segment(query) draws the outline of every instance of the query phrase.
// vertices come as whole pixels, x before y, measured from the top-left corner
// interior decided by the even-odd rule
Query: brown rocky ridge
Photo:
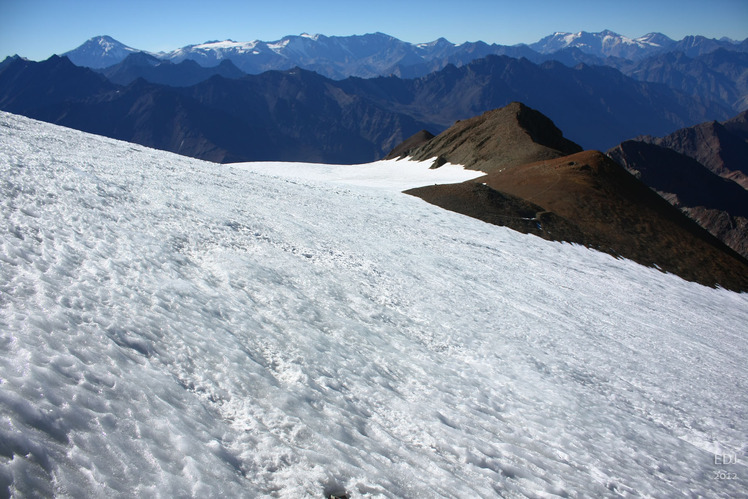
[[[409,157],[419,160],[435,159],[435,166],[447,162],[487,172],[486,176],[459,184],[430,186],[404,191],[436,205],[491,223],[552,240],[576,243],[668,272],[697,283],[748,292],[748,261],[726,246],[607,156],[597,151],[585,151],[566,139],[547,117],[519,103],[513,103],[508,106],[456,124],[438,136],[412,151]]]
[[[560,130],[544,115],[518,102],[514,102],[502,108],[485,112],[479,116],[458,122],[434,138],[411,152],[411,158],[420,161],[436,158],[440,158],[455,164],[463,165],[467,168],[491,173],[505,168],[543,159],[551,159],[581,151],[580,146],[564,138]]]

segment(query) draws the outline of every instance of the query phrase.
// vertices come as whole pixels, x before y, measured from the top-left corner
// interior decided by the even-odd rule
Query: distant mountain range
[[[129,55],[119,63],[96,71],[103,75],[112,82],[121,85],[127,85],[140,78],[152,83],[178,87],[190,86],[206,80],[215,75],[219,75],[226,78],[240,78],[247,75],[228,60],[223,60],[217,65],[208,67],[202,66],[193,60],[184,60],[178,63],[162,60],[143,52],[137,52]]]
[[[400,141],[423,128],[437,134],[457,121],[519,100],[547,115],[574,140],[586,148],[607,149],[627,139],[644,134],[660,136],[682,127],[716,118],[723,120],[734,114],[727,107],[693,98],[662,85],[635,81],[612,68],[582,65],[574,68],[552,61],[537,65],[528,60],[494,55],[457,67],[453,65],[423,77],[409,80],[393,77],[329,79],[307,70],[272,71],[238,78],[223,77],[218,71],[233,72],[228,63],[209,69],[214,75],[196,84],[179,87],[136,80],[126,86],[117,85],[89,69],[73,65],[67,58],[56,57],[37,63],[17,58],[4,61],[0,67],[0,109],[98,134],[213,161],[284,160],[359,163],[381,158]],[[187,60],[180,63],[159,63],[139,53],[126,60],[141,59],[140,68],[202,71]],[[125,74],[123,65],[109,75]]]
[[[125,45],[107,36],[92,38],[79,47],[64,54],[75,64],[99,71],[115,83],[126,85],[140,77],[152,83],[186,87],[203,81],[217,74],[229,78],[238,78],[246,74],[258,74],[270,70],[306,69],[336,80],[357,77],[397,76],[403,78],[419,78],[453,65],[459,67],[489,55],[504,55],[519,59],[524,58],[538,65],[555,60],[571,68],[580,65],[613,67],[635,80],[663,84],[699,99],[712,101],[737,113],[748,108],[748,40],[741,42],[692,36],[676,41],[656,32],[633,39],[606,30],[599,33],[556,33],[530,45],[509,46],[477,42],[454,44],[442,38],[430,43],[411,44],[381,33],[343,37],[328,37],[321,35],[288,36],[276,42],[249,42],[219,41],[187,46],[170,52],[148,53]]]
[[[634,39],[623,36],[608,30],[597,33],[591,33],[582,31],[577,33],[567,33],[559,32],[546,37],[528,47],[542,54],[552,54],[559,51],[571,48],[576,48],[585,53],[602,58],[618,58],[636,61],[667,52],[681,52],[690,57],[694,57],[715,51],[720,48],[744,52],[748,50],[748,39],[741,42],[725,39],[717,40],[699,36],[687,36],[678,42],[660,33],[650,33]]]
[[[273,42],[258,41],[238,42],[232,40],[214,41],[191,45],[168,52],[150,53],[129,47],[107,36],[92,38],[76,49],[64,53],[74,64],[95,69],[102,69],[121,62],[132,53],[143,52],[161,60],[177,63],[192,60],[205,67],[215,66],[228,59],[238,68],[248,74],[258,74],[271,70],[285,70],[297,67],[313,71],[332,79],[343,79],[350,76],[367,77],[394,75],[403,76],[421,76],[440,69],[450,63],[460,65],[489,54],[532,57],[536,52],[526,46],[510,47],[480,42],[455,45],[442,38],[430,43],[412,44],[382,33],[369,34],[344,37],[317,35],[288,36]]]
[[[231,40],[207,42],[183,47],[170,52],[150,53],[153,57],[174,63],[192,60],[205,67],[215,66],[227,59],[246,74],[257,74],[270,70],[284,70],[298,67],[316,72],[331,79],[342,79],[352,76],[365,77],[384,76],[419,77],[441,69],[450,63],[459,66],[488,55],[506,55],[517,58],[524,57],[538,64],[551,59],[573,64],[579,63],[613,65],[622,61],[637,61],[670,52],[680,52],[691,58],[712,52],[720,48],[737,52],[748,52],[748,41],[716,40],[698,36],[689,36],[677,42],[660,33],[652,33],[633,39],[606,30],[598,33],[556,33],[529,45],[522,44],[511,46],[485,43],[481,41],[455,44],[443,38],[428,43],[412,44],[382,33],[348,36],[303,35],[286,37],[273,42],[258,41],[238,42]],[[74,64],[97,69],[108,67],[123,61],[130,54],[144,51],[129,47],[107,36],[91,38],[78,48],[64,53]]]

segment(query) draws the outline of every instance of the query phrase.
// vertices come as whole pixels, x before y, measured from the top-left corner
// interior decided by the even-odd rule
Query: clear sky
[[[262,40],[275,41],[286,35],[297,35],[303,33],[333,35],[356,35],[380,31],[412,43],[427,42],[443,36],[453,43],[482,40],[486,42],[503,44],[530,43],[556,31],[600,31],[608,29],[633,38],[656,30],[678,40],[689,34],[718,38],[725,36],[739,40],[748,39],[748,0],[421,0],[324,0],[320,1],[300,0],[227,1],[187,0],[177,1],[139,0],[0,0],[0,60],[14,53],[37,61],[75,48],[90,38],[99,35],[108,35],[133,48],[157,52],[212,40],[232,39],[238,41]]]

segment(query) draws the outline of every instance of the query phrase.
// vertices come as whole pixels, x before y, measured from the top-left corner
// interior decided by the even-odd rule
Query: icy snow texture
[[[285,179],[203,162],[0,113],[0,496],[193,497],[313,496],[345,490],[357,497],[678,496],[738,497],[748,491],[746,352],[747,296],[709,288],[577,246],[550,242],[451,213],[398,192],[315,180]],[[736,456],[738,464],[716,465],[714,454]]]
[[[447,163],[436,169],[431,169],[432,161],[417,162],[408,160],[383,160],[375,163],[356,165],[338,165],[303,163],[265,162],[239,163],[231,164],[232,167],[269,176],[337,184],[364,186],[398,192],[431,184],[445,184],[462,182],[485,175],[484,171],[466,170],[463,166]]]

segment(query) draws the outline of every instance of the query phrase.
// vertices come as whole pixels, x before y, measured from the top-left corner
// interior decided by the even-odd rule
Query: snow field
[[[746,389],[748,296],[712,289],[577,246],[548,242],[442,210],[396,191],[406,187],[446,181],[439,174],[475,174],[402,162],[346,167],[303,165],[214,165],[1,113],[0,208],[4,230],[0,231],[0,490],[18,496],[242,496],[321,497],[325,491],[345,490],[357,497],[574,497],[698,495],[735,498],[748,490],[746,451],[748,393]],[[715,465],[715,454],[736,455],[738,464]],[[735,479],[718,479],[720,471]]]

